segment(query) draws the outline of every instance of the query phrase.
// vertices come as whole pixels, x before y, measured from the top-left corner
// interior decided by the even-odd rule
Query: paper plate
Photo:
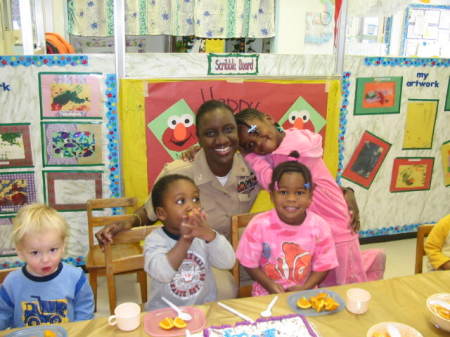
[[[66,329],[60,326],[56,326],[44,325],[42,326],[37,326],[25,328],[18,330],[17,330],[6,335],[5,337],[42,337],[44,336],[44,332],[45,330],[49,330],[55,333],[57,337],[67,337],[68,335]]]
[[[338,312],[344,309],[345,303],[343,299],[336,293],[330,290],[324,289],[313,289],[311,290],[307,290],[299,292],[293,294],[288,297],[288,303],[291,308],[297,313],[301,314],[305,316],[319,316],[331,314]],[[320,293],[327,293],[329,297],[333,298],[337,302],[339,303],[339,307],[337,309],[330,311],[324,311],[318,312],[312,308],[306,309],[302,309],[298,307],[296,303],[301,297],[305,297],[308,299],[319,294]]]
[[[415,337],[423,337],[423,335],[418,331],[414,328],[408,325],[402,323],[394,322],[382,322],[375,325],[370,328],[369,329],[366,336],[368,337],[372,337],[375,332],[387,333],[387,327],[388,325],[392,325],[396,328],[398,329],[402,336]]]
[[[185,336],[185,332],[186,328],[192,333],[199,332],[203,330],[206,324],[206,318],[204,313],[201,309],[193,307],[179,307],[184,311],[188,313],[192,316],[192,320],[186,322],[188,327],[184,328],[174,328],[169,330],[165,330],[159,327],[159,322],[167,317],[172,318],[176,317],[174,310],[170,308],[165,308],[156,310],[149,312],[144,315],[144,331],[148,334],[155,337],[174,336]]]

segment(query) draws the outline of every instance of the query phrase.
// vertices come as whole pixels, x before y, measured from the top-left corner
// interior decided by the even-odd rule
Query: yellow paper
[[[427,170],[427,166],[422,164],[412,165],[408,164],[406,165],[400,165],[399,167],[398,174],[395,186],[398,188],[410,188],[408,189],[417,188],[422,188],[425,184]]]
[[[432,148],[433,136],[437,110],[438,100],[409,100],[407,107],[407,114],[404,134],[403,149],[428,149]]]
[[[450,186],[450,141],[446,141],[448,142],[443,143],[441,147],[441,156],[442,160],[443,170],[444,185],[446,186]]]
[[[208,53],[221,53],[225,52],[225,40],[223,39],[206,39],[205,44],[205,52]]]

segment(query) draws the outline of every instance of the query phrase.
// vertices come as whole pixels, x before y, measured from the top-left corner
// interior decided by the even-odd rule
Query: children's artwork
[[[18,211],[18,209],[24,205],[35,202],[36,200],[35,181],[33,172],[9,172],[7,173],[0,173],[0,213],[13,213]]]
[[[46,188],[45,192],[46,200],[50,206],[58,210],[72,211],[75,210],[86,210],[86,201],[90,199],[102,198],[102,171],[44,171],[43,173],[44,181]]]
[[[40,101],[41,105],[41,116],[43,119],[56,118],[101,118],[103,110],[102,81],[102,75],[98,73],[82,73],[46,72],[39,72]]]
[[[415,158],[411,157],[409,158],[395,158],[394,160],[390,190],[392,192],[414,191],[421,190],[426,190],[430,189],[434,158]]]
[[[0,257],[5,257],[14,256],[16,255],[16,251],[14,247],[14,245],[11,240],[11,235],[13,227],[12,218],[11,216],[7,216],[3,217],[0,217]]]
[[[409,99],[407,106],[407,112],[403,144],[403,149],[431,149],[433,140],[434,129],[436,120],[438,104],[438,100]]]
[[[441,155],[443,170],[444,185],[446,186],[450,186],[450,140],[449,140],[445,142],[444,142],[441,147]]]
[[[356,89],[354,113],[355,115],[378,114],[383,114],[400,113],[400,104],[402,85],[402,77],[383,77],[381,78],[357,78],[356,85]]]
[[[102,165],[102,125],[98,122],[79,122],[75,123],[69,122],[42,122],[42,129],[43,147],[46,149],[42,151],[43,155],[43,161],[45,166],[63,166],[68,165],[72,166],[93,165]]]
[[[23,167],[28,167],[33,166],[32,159],[30,139],[30,124],[23,123],[25,124],[0,124],[0,168]]]
[[[186,150],[191,146],[197,143],[195,120],[195,115],[184,99],[181,99],[166,110],[160,115],[148,124],[149,131],[152,132],[164,148],[170,155],[174,159],[178,158],[179,152]]]
[[[450,77],[449,79],[449,83],[448,81],[447,89],[445,105],[444,110],[446,111],[450,111]]]
[[[326,123],[325,118],[318,112],[302,97],[298,97],[292,106],[288,110],[281,118],[278,123],[282,128],[286,130],[292,128],[307,129],[313,132],[320,133]]]
[[[354,152],[343,173],[343,177],[365,188],[369,188],[375,177],[391,146],[391,144],[374,135],[368,131],[365,131],[362,136]]]

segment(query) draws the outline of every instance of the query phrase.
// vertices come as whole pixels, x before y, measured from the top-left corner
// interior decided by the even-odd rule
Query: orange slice
[[[296,304],[297,306],[302,309],[306,309],[311,308],[311,304],[309,300],[307,298],[303,297],[296,302]]]
[[[177,328],[183,328],[187,327],[187,323],[182,319],[180,317],[176,317],[173,321],[173,325]]]
[[[174,320],[171,318],[167,317],[160,321],[159,325],[162,329],[167,330],[169,330],[173,328],[174,326]]]
[[[50,330],[44,330],[43,335],[45,337],[57,337],[57,335],[54,331]]]

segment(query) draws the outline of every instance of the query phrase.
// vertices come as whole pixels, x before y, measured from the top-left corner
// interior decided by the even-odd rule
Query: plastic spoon
[[[390,337],[401,337],[401,334],[397,327],[392,324],[388,324],[387,327],[387,331]]]
[[[192,320],[192,316],[188,313],[183,311],[178,307],[174,304],[164,297],[161,297],[162,300],[167,304],[174,310],[176,311],[178,317],[185,321],[188,321]]]
[[[275,296],[264,311],[263,311],[259,314],[263,317],[268,317],[272,316],[272,312],[271,311],[273,307],[278,299],[278,296]]]

